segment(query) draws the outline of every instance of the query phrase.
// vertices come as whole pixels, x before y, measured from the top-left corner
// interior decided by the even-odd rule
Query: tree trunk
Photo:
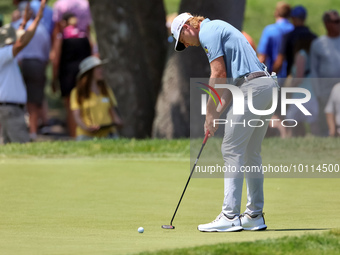
[[[203,134],[203,125],[190,129],[190,107],[200,107],[200,101],[190,103],[190,95],[189,91],[190,87],[190,78],[208,78],[210,74],[210,66],[206,55],[202,48],[190,47],[182,52],[174,52],[174,43],[169,46],[169,57],[165,69],[162,81],[162,89],[160,93],[156,107],[156,116],[153,127],[153,137],[171,138],[188,137],[192,131],[191,137]],[[182,0],[179,13],[185,12],[189,12],[193,14],[198,14],[211,19],[220,19],[228,22],[237,28],[241,30],[244,14],[245,4],[245,0],[216,0],[212,1],[198,0]],[[193,120],[193,116],[191,116],[191,121]]]
[[[167,33],[165,25],[165,13],[163,1],[157,0],[140,1],[138,0],[101,0],[99,1],[89,1],[96,30],[98,45],[101,58],[109,60],[109,64],[106,65],[105,70],[108,83],[113,89],[118,101],[118,107],[124,121],[124,126],[121,132],[122,136],[141,138],[150,137],[155,113],[155,106],[160,86],[166,57],[167,45]]]

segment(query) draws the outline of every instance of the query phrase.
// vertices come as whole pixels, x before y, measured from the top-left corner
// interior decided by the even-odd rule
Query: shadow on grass
[[[316,231],[331,230],[331,228],[303,228],[299,229],[270,229],[255,231],[253,232],[260,232],[277,231],[309,231]],[[248,231],[244,230],[240,229],[242,230],[234,231],[233,232],[233,233],[238,232],[243,232],[241,233],[247,232],[251,232],[253,231]],[[220,233],[227,233],[222,231],[220,232],[203,232],[205,231],[201,232],[206,234],[209,233],[215,233],[213,234]]]
[[[315,231],[328,230],[332,230],[329,228],[301,228],[299,229],[268,229],[265,231]]]

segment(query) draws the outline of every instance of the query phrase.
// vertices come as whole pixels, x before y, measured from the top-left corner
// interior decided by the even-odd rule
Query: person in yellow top
[[[117,102],[112,90],[106,84],[103,78],[102,67],[105,62],[94,56],[89,56],[82,61],[79,66],[79,72],[77,78],[77,86],[71,91],[70,102],[71,108],[76,124],[77,124],[76,135],[78,141],[86,140],[90,140],[95,137],[102,138],[118,138],[116,127],[122,126],[122,121],[117,111]]]

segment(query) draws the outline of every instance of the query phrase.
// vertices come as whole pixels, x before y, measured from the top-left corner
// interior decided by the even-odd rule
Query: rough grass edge
[[[319,234],[305,234],[298,237],[288,236],[275,239],[271,238],[263,240],[259,240],[250,242],[228,243],[221,243],[214,245],[207,245],[188,248],[155,251],[153,252],[146,252],[138,253],[138,255],[213,255],[231,254],[236,255],[268,255],[305,254],[317,255],[322,254],[339,254],[340,246],[340,229],[332,229],[332,230]]]
[[[202,142],[202,138],[192,139],[187,138],[170,140],[162,139],[130,139],[124,138],[117,140],[107,140],[101,139],[90,141],[79,142],[73,141],[63,141],[41,142],[22,144],[14,144],[0,145],[0,159],[9,158],[36,158],[81,157],[105,157],[116,156],[128,158],[134,157],[159,158],[164,158],[175,157],[188,160],[190,157],[190,149],[200,148]],[[321,154],[329,152],[336,152],[340,146],[340,139],[315,137],[311,137],[284,139],[278,138],[266,138],[263,143],[263,151],[265,155],[268,150],[275,151],[279,154],[285,152],[290,152],[307,151],[312,154]],[[223,138],[210,138],[207,143],[206,150],[213,150],[217,148],[218,152]]]

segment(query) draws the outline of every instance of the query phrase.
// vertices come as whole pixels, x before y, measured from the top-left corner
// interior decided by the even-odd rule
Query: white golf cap
[[[98,57],[94,56],[90,56],[86,58],[79,64],[79,72],[77,76],[77,79],[81,78],[82,75],[88,71],[98,66],[108,63],[108,60],[106,59],[104,60],[100,60]]]
[[[176,51],[183,51],[186,47],[180,42],[179,41],[180,33],[182,29],[183,26],[189,18],[193,17],[193,16],[187,13],[183,13],[179,15],[173,20],[173,21],[171,25],[171,32],[176,41],[175,48]]]

